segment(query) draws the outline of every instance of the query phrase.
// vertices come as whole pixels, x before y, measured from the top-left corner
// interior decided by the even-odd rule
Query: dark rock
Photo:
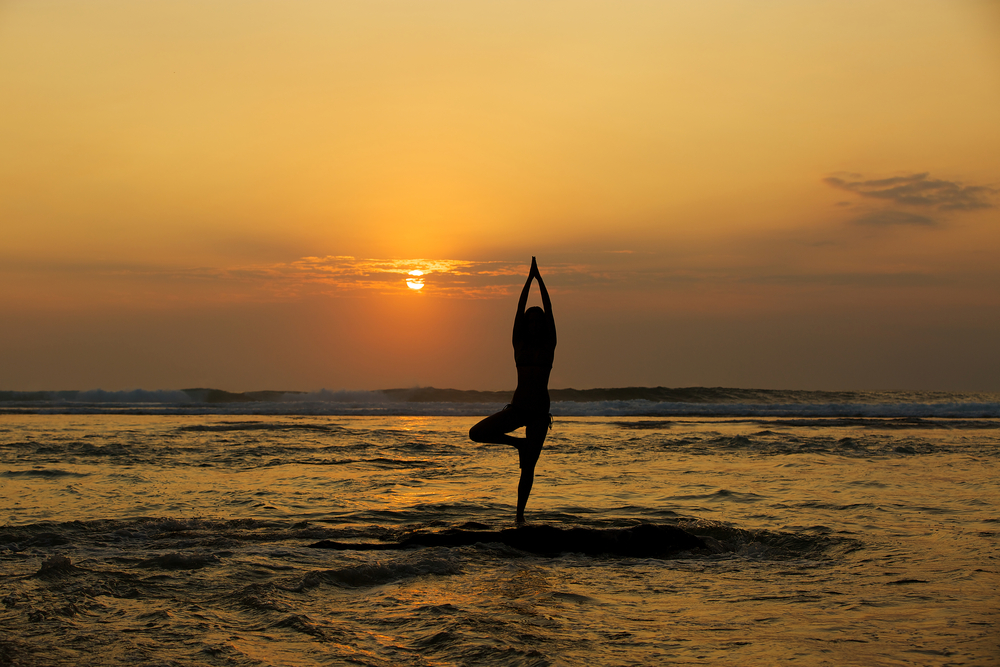
[[[632,557],[663,557],[687,550],[710,548],[704,540],[677,527],[652,524],[642,524],[633,527],[618,529],[566,528],[544,525],[530,525],[496,531],[454,529],[431,533],[420,533],[409,536],[396,543],[344,543],[326,540],[309,545],[310,547],[343,550],[391,550],[438,546],[451,547],[485,543],[501,543],[522,551],[544,555],[556,555],[568,552],[596,555],[612,555]]]

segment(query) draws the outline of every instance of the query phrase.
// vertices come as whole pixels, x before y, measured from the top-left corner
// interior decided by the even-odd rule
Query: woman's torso
[[[556,342],[554,322],[550,319],[540,325],[526,327],[515,324],[515,332],[513,337],[515,362],[518,376],[517,386],[511,404],[516,405],[547,414],[549,407],[548,382],[554,357]]]
[[[535,366],[517,366],[518,383],[510,404],[525,407],[542,412],[548,413],[550,402],[547,385],[551,368]]]

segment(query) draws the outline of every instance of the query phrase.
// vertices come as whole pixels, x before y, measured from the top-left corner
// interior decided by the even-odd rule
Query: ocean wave
[[[551,413],[557,417],[716,417],[849,418],[1000,418],[1000,394],[959,392],[836,392],[714,388],[655,388],[561,389],[551,390]],[[265,391],[238,393],[212,389],[51,392],[0,392],[0,413],[49,414],[107,414],[365,416],[482,416],[500,410],[510,398],[510,393],[428,388],[367,391],[331,391],[325,389],[313,392]]]
[[[605,401],[590,403],[553,403],[552,412],[555,416],[662,417],[743,417],[788,418],[802,417],[815,418],[924,418],[928,417],[947,418],[991,418],[1000,417],[1000,402],[982,403],[953,402],[943,403],[832,403],[825,404],[803,403],[773,404],[745,403],[712,403],[698,404],[637,400],[633,401]]]
[[[185,404],[194,402],[190,395],[181,390],[146,390],[140,389],[117,391],[107,391],[100,389],[82,391],[0,391],[0,404],[12,403],[17,404],[57,404],[76,403],[99,404]]]
[[[800,418],[914,418],[940,418],[985,419],[1000,418],[1000,403],[794,404],[710,404],[660,403],[641,401],[553,402],[550,409],[554,417],[693,417]],[[246,416],[404,416],[479,417],[501,410],[504,404],[436,403],[385,403],[254,402],[209,405],[201,404],[131,404],[115,403],[95,404],[57,403],[8,404],[0,409],[0,414],[77,414],[195,415]],[[245,426],[237,428],[228,426],[215,429],[205,426],[203,430],[247,430]],[[280,430],[268,426],[265,430]]]
[[[391,561],[360,564],[337,569],[313,571],[302,576],[298,584],[289,589],[298,592],[326,584],[344,587],[368,587],[382,585],[390,582],[429,575],[443,576],[461,574],[462,570],[458,560],[443,551],[429,555],[420,554],[408,555]]]
[[[32,469],[30,470],[22,470],[18,471],[10,470],[4,472],[0,472],[0,477],[7,477],[11,478],[22,477],[36,477],[49,479],[65,477],[86,477],[90,473],[84,473],[54,469]]]
[[[178,429],[179,431],[194,432],[219,432],[242,431],[288,431],[301,430],[325,432],[335,430],[339,427],[321,424],[298,423],[250,422],[241,421],[237,422],[227,422],[211,424],[199,424],[183,426]]]

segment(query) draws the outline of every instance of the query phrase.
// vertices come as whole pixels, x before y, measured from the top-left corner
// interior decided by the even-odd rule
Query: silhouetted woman
[[[534,470],[551,422],[549,411],[550,401],[547,387],[556,345],[556,331],[548,293],[533,257],[528,277],[520,296],[514,322],[512,338],[518,381],[511,402],[503,410],[480,421],[470,431],[470,437],[474,442],[512,445],[518,450],[520,471],[518,490],[516,522],[524,523],[524,510],[533,484]],[[525,310],[532,280],[537,280],[544,308],[533,307]],[[526,430],[523,438],[507,434],[523,426]]]

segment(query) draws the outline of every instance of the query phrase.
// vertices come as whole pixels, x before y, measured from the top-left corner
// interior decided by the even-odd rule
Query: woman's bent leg
[[[469,436],[474,442],[496,444],[504,444],[519,447],[519,443],[524,439],[511,436],[507,434],[525,425],[523,419],[518,415],[518,411],[508,406],[501,411],[483,419],[470,429]]]
[[[505,409],[480,421],[470,429],[469,436],[474,442],[511,445],[518,450],[520,473],[518,488],[516,521],[520,524],[525,522],[524,512],[533,484],[535,467],[547,434],[549,419],[548,414],[531,416],[526,418],[525,411],[508,405]],[[522,426],[526,427],[525,437],[516,437],[508,434]]]

